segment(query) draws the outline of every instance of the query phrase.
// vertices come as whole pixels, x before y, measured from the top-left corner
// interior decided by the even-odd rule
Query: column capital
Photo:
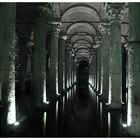
[[[72,57],[76,56],[75,55],[75,49],[72,47],[70,51]]]
[[[101,23],[99,26],[99,29],[102,35],[104,34],[108,34],[109,36],[110,32],[110,27],[109,23],[103,23],[105,22]]]
[[[53,21],[51,22],[50,22],[52,29],[53,33],[58,34],[60,33],[62,25],[61,22],[57,22]]]
[[[37,6],[35,3],[35,12],[36,16],[41,17],[47,17],[47,18],[52,16],[52,8],[50,3],[39,3]]]
[[[95,37],[96,43],[93,47],[93,48],[97,48],[101,47],[102,38],[101,37],[97,37],[96,39]]]
[[[70,56],[74,56],[75,49],[70,45],[66,47],[66,50],[72,55]]]
[[[109,21],[113,21],[111,20],[117,19],[121,20],[123,14],[123,10],[125,5],[124,3],[107,3],[106,8],[106,13],[107,11]]]
[[[67,51],[72,51],[72,47],[69,45],[67,45],[66,48]]]

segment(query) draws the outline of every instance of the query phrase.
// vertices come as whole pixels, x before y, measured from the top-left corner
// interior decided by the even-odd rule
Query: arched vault
[[[91,20],[94,21],[100,21],[100,16],[99,12],[95,8],[85,4],[78,4],[80,5],[76,5],[68,7],[62,14],[62,21],[72,21],[70,20],[74,21],[83,20],[83,19],[87,21]],[[80,16],[78,19],[78,17],[79,13],[81,15],[83,16]],[[73,18],[76,16],[77,18]],[[87,19],[84,19],[85,18]]]

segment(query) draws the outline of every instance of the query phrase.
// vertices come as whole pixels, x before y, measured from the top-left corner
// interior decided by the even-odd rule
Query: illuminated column
[[[73,57],[71,52],[71,85],[73,85]]]
[[[71,85],[73,85],[74,81],[74,50],[73,48],[70,54],[71,56]]]
[[[96,60],[96,73],[95,71],[96,75],[96,90],[97,94],[100,94],[101,84],[101,39],[102,38],[98,37],[96,39],[96,46],[95,44],[96,50],[96,55],[95,58],[96,56],[95,62]]]
[[[58,57],[58,83],[59,93],[61,93],[64,88],[65,90],[65,40],[67,39],[66,36],[60,36],[59,41]]]
[[[95,91],[96,88],[97,79],[96,81],[97,78],[97,62],[96,61],[97,57],[96,59],[97,53],[97,51],[96,51],[93,57],[93,73],[94,77],[93,81],[94,85],[93,84],[94,88]]]
[[[71,57],[72,61],[71,59],[71,71],[72,69],[71,74],[71,85],[75,84],[74,83],[74,52],[72,52],[71,55],[72,59]],[[74,85],[71,91],[71,104],[73,104],[74,94]]]
[[[93,80],[92,82],[93,78],[93,54],[91,52],[89,59],[89,74],[88,81],[93,87]]]
[[[101,24],[102,41],[101,55],[102,59],[101,57],[102,60],[101,65],[101,90],[102,98],[106,101],[104,102],[108,102],[109,88],[109,57],[110,41],[110,33],[109,29],[110,29],[108,24],[104,23]]]
[[[34,34],[34,38],[35,44],[33,50],[33,88],[34,96],[35,106],[37,107],[41,107],[42,103],[45,102],[46,102],[46,20],[48,17],[50,13],[47,12],[51,9],[48,8],[48,4],[40,4],[35,7],[36,16],[35,21]]]
[[[97,66],[98,68],[98,63],[97,59],[98,61],[97,57],[98,55],[97,54],[97,50],[96,48],[95,59],[95,91],[97,91],[98,87],[97,86],[99,85],[97,84],[98,82],[97,72],[98,74],[97,70],[98,72]]]
[[[121,53],[122,55],[121,48],[121,18],[124,4],[120,3],[108,3],[107,5],[107,9],[108,15],[110,22],[110,38],[111,42],[110,47],[110,63],[109,82],[109,97],[108,101],[109,105],[110,120],[111,124],[110,135],[113,137],[120,136],[122,124],[120,123],[123,121],[121,121],[122,97],[122,58]]]
[[[51,37],[50,54],[50,61],[49,78],[49,99],[51,102],[51,107],[48,112],[48,132],[49,136],[57,136],[58,132],[58,117],[59,111],[58,113],[59,102],[55,100],[58,95],[60,95],[58,91],[58,71],[58,63],[59,45],[58,47],[59,40],[59,36],[61,25],[61,23],[59,22],[51,22],[51,29],[52,27]]]
[[[100,94],[101,92],[101,47],[100,47],[98,48],[97,49],[97,64],[98,62],[97,69],[97,93]]]
[[[92,87],[94,87],[94,66],[95,68],[94,63],[94,53],[92,56],[91,65],[90,63],[91,71],[91,79],[90,77],[91,81]]]
[[[93,83],[91,83],[92,71],[92,64],[91,66],[92,62],[93,61],[89,61],[89,78],[88,82],[91,84]]]
[[[67,51],[68,45],[66,45],[65,54],[65,89],[69,88],[68,87],[68,79],[67,75],[68,63],[67,65],[68,61],[68,49]]]
[[[58,22],[53,22],[52,24],[52,28],[51,41],[50,60],[50,79],[49,77],[50,81],[50,95],[52,98],[56,96],[57,95],[59,95],[58,90],[58,41],[60,30],[60,25],[62,25]]]
[[[108,8],[107,10],[110,22],[110,34],[111,38],[110,57],[110,65],[109,82],[109,103],[112,109],[113,108],[121,108],[121,104],[122,90],[122,71],[121,48],[121,19],[123,7],[123,4],[121,3],[109,3],[107,8]]]
[[[70,64],[71,62],[71,57],[70,53],[71,49],[68,45],[66,48],[66,75],[67,83],[66,81],[67,85],[67,88],[69,88],[71,84],[70,83],[71,78],[70,80],[70,74],[71,68],[70,70],[71,66]]]
[[[2,101],[1,122],[1,134],[2,134],[8,130],[8,125],[11,124],[15,123],[16,119],[16,115],[15,98],[15,52],[16,40],[15,29],[16,11],[16,4],[12,3],[1,3],[0,6],[0,49],[1,47],[0,54],[0,77],[2,81]]]
[[[66,53],[65,51],[66,55],[66,85],[67,89],[70,88],[71,84],[70,83],[70,77],[71,79],[70,75],[71,69],[70,71],[71,67],[70,64],[71,66],[71,53],[70,55],[71,50],[71,46],[67,46],[66,49]],[[65,98],[66,110],[66,115],[67,113],[66,118],[66,122],[67,120],[67,116],[69,111],[70,103],[70,91],[71,93],[70,89],[69,92],[68,90]]]
[[[96,107],[97,111],[97,128],[99,133],[100,125],[100,104],[99,99],[101,91],[101,38],[98,37],[96,41],[96,93],[97,97],[96,95],[96,100],[97,106],[96,104],[97,109]]]
[[[128,134],[131,136],[140,136],[140,97],[140,15],[140,4],[138,3],[129,3],[129,40],[128,59],[128,107],[127,116]]]
[[[68,66],[68,70],[69,70],[68,74],[69,80],[69,87],[71,87],[72,83],[72,75],[71,77],[72,73],[72,54],[71,56],[72,52],[72,49],[70,47],[69,53]]]
[[[108,24],[106,23],[101,23],[100,29],[102,34],[102,40],[101,57],[102,61],[101,62],[101,98],[100,107],[101,109],[100,114],[101,112],[100,117],[101,119],[100,124],[101,126],[100,125],[101,135],[104,136],[108,136],[108,113],[106,109],[106,103],[108,102],[109,90],[109,58],[110,42],[110,32],[109,28],[110,29]]]
[[[75,58],[75,55],[74,58],[74,82],[78,82],[76,80],[77,78],[76,77],[77,65]]]
[[[61,91],[65,89],[65,42],[67,38],[67,36],[60,35],[62,36],[59,37],[59,41],[58,56],[58,89],[60,94],[63,92]],[[60,98],[59,100],[58,107],[58,132],[59,136],[63,135],[64,123],[64,107],[65,103],[64,102],[64,98]]]

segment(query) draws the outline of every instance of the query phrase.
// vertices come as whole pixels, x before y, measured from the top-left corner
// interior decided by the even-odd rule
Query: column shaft
[[[16,116],[15,97],[15,48],[16,44],[15,31],[16,10],[16,4],[12,3],[1,3],[0,6],[0,49],[1,47],[0,54],[0,78],[2,81],[2,106],[1,117],[2,123],[1,121],[2,130],[1,134],[4,135],[4,134],[8,129],[8,124],[13,124],[16,120]]]
[[[108,98],[111,120],[111,132],[110,132],[112,137],[117,137],[121,135],[121,111],[122,103],[121,105],[122,99],[122,58],[121,53],[122,55],[121,48],[121,16],[123,8],[124,5],[121,3],[109,3],[108,5],[110,10],[109,11],[110,29],[110,37],[111,41],[110,52],[110,63],[109,82],[109,100]]]
[[[59,43],[58,58],[58,77],[59,75],[58,79],[58,83],[59,93],[61,93],[64,88],[64,83],[65,81],[64,80],[65,76],[64,78],[65,74],[64,71],[65,57],[65,40],[61,37],[60,36]]]
[[[45,17],[41,16],[40,17],[38,16],[35,21],[35,27],[34,36],[35,44],[33,52],[33,82],[34,100],[36,105],[39,105],[43,103],[43,99],[45,95],[46,97],[46,55],[45,57],[46,51],[45,47],[46,35],[46,21]]]
[[[59,39],[59,43],[58,58],[58,89],[60,94],[61,94],[63,89],[65,89],[65,66],[64,68],[65,64],[65,38],[64,36],[60,36]],[[58,106],[58,135],[61,136],[63,135],[64,123],[64,114],[63,110],[64,110],[63,106],[64,106],[63,98],[62,97],[59,101]]]
[[[100,104],[101,104],[102,108],[101,112],[102,111],[100,115],[101,115],[101,135],[104,136],[108,136],[108,113],[106,109],[106,103],[108,102],[109,88],[109,54],[110,44],[110,40],[109,25],[105,24],[102,23],[101,25],[102,41],[101,55],[102,59],[101,64],[101,94],[102,94],[101,98],[102,96],[101,100],[102,99]]]
[[[102,43],[102,49],[101,47],[102,51],[101,49],[102,53],[101,51],[102,56],[101,73],[102,80],[101,82],[102,86],[101,93],[104,100],[105,98],[106,102],[108,101],[109,85],[109,59],[108,55],[109,57],[110,42],[110,35],[108,31],[107,30],[109,29],[105,29],[103,29],[107,31],[103,31],[104,33],[103,32]],[[102,27],[105,28],[110,28],[108,27]]]
[[[60,24],[56,22],[54,22],[53,24],[52,22],[52,27],[51,40],[50,57],[50,61],[49,78],[49,93],[50,91],[49,99],[51,102],[51,107],[48,112],[48,132],[49,136],[57,136],[58,134],[58,115],[59,111],[58,113],[60,107],[59,106],[59,105],[63,106],[62,105],[58,103],[60,102],[53,100],[55,99],[58,94],[59,96],[58,89],[58,43],[60,28]]]
[[[60,31],[58,27],[58,25],[54,25],[52,34],[51,35],[51,47],[50,54],[51,52],[50,59],[50,79],[49,77],[50,81],[50,93],[51,95],[49,96],[53,97],[57,96],[55,95],[58,94],[58,41],[59,31]]]
[[[128,108],[127,113],[128,133],[131,136],[140,136],[140,97],[140,27],[140,5],[139,3],[130,3],[129,6],[129,40],[128,59]]]
[[[114,108],[120,108],[121,106],[122,88],[122,71],[121,48],[121,26],[119,14],[120,14],[122,5],[116,4],[110,4],[112,9],[112,13],[110,21],[110,33],[111,39],[110,56],[110,65],[109,82],[109,103],[111,103],[111,107]]]

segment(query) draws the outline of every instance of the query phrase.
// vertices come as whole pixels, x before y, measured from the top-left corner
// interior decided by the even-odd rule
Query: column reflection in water
[[[64,115],[65,103],[65,97],[63,95],[63,113]]]
[[[56,130],[57,132],[58,120],[58,100],[56,103]]]
[[[102,132],[102,102],[100,102],[100,132]]]
[[[98,96],[96,96],[97,100],[96,104],[97,103],[96,105],[97,107],[97,115],[98,115]],[[98,117],[98,116],[97,116],[97,117]]]
[[[44,123],[43,129],[43,133],[45,137],[46,135],[46,122],[47,116],[47,112],[44,112],[43,117],[43,125]]]
[[[110,137],[110,133],[111,123],[111,115],[109,111],[108,114],[108,137]]]
[[[69,93],[68,91],[66,95],[67,99],[67,103],[69,99]]]

